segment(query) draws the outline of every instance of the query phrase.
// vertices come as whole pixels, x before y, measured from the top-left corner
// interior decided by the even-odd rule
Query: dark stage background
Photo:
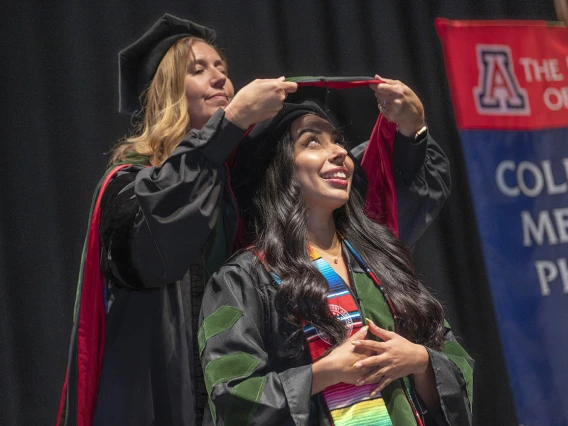
[[[110,147],[129,130],[129,119],[117,114],[117,52],[143,33],[164,11],[189,18],[218,30],[218,44],[227,50],[231,75],[237,89],[253,78],[304,75],[380,75],[405,81],[423,99],[431,132],[452,159],[453,193],[438,219],[419,242],[415,250],[418,267],[426,284],[444,301],[450,321],[476,362],[474,407],[477,425],[516,426],[516,421],[477,234],[459,141],[453,118],[440,45],[433,25],[436,17],[455,19],[555,19],[553,0],[310,1],[220,1],[145,1],[129,2],[50,1],[46,2],[3,1],[0,31],[1,130],[0,157],[0,387],[0,425],[53,425],[65,368],[78,268],[92,191],[105,168]],[[346,95],[345,107],[336,111],[352,141],[363,140],[370,130],[377,112],[374,97],[369,89],[358,89]],[[341,102],[343,94],[333,94],[328,102],[333,106]]]

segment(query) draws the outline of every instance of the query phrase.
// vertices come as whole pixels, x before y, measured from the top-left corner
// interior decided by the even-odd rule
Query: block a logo
[[[477,112],[482,115],[530,115],[530,109],[527,91],[520,87],[514,71],[511,52],[509,46],[503,45],[479,45],[476,48],[479,76],[479,84],[473,90]]]

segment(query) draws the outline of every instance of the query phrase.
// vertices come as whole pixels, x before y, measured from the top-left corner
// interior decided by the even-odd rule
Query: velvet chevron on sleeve
[[[274,283],[251,252],[245,252],[231,259],[209,282],[204,295],[200,323],[199,338],[202,364],[209,401],[209,412],[204,425],[292,425],[308,424],[311,398],[311,366],[309,362],[286,361],[277,353],[282,349],[283,337],[278,331],[278,319],[272,304],[275,292]]]

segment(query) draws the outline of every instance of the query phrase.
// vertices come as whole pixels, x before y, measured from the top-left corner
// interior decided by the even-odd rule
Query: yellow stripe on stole
[[[392,423],[387,411],[383,398],[377,398],[357,403],[349,407],[332,410],[331,413],[335,426],[392,426]]]

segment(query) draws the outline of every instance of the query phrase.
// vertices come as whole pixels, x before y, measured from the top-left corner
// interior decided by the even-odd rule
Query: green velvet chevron
[[[243,315],[243,311],[231,306],[223,305],[206,318],[205,318],[201,327],[198,332],[198,343],[200,355],[202,354],[208,340],[214,336],[230,329],[238,320]]]

